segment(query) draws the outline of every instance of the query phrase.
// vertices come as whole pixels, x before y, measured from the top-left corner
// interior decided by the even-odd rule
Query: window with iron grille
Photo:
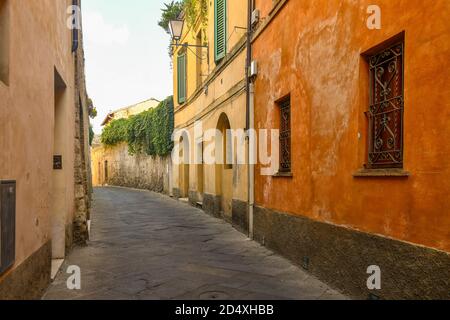
[[[400,41],[393,45],[386,47],[369,57],[370,87],[370,103],[367,115],[369,124],[368,165],[370,169],[403,168],[403,124],[404,102],[404,87],[403,83],[404,77],[404,42]]]
[[[280,164],[279,173],[291,173],[292,170],[291,165],[291,106],[290,97],[287,97],[278,102],[280,113],[280,131],[279,138]]]

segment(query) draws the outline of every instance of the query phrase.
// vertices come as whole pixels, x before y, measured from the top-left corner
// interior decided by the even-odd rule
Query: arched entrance
[[[224,218],[231,221],[232,217],[233,178],[232,151],[230,125],[229,119],[225,113],[222,113],[218,121],[217,128],[221,133],[216,145],[216,195],[220,196],[221,200],[221,213]]]

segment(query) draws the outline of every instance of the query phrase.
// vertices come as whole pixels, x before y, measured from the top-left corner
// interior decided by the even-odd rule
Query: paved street
[[[74,249],[63,265],[61,271],[45,295],[44,299],[306,299],[340,299],[345,298],[313,277],[255,242],[251,241],[222,220],[211,217],[199,210],[165,196],[145,191],[117,188],[100,188],[95,190],[91,239],[88,247]],[[82,278],[82,289],[73,291],[67,290],[66,281],[69,275],[65,272],[70,265],[76,265],[81,268]]]

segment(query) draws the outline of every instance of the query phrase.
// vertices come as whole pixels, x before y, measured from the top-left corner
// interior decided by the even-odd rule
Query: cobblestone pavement
[[[145,191],[120,188],[95,188],[91,240],[88,246],[74,249],[64,263],[59,274],[46,293],[44,299],[184,299],[231,299],[235,300],[264,299],[268,300],[287,299],[345,299],[343,296],[312,276],[255,242],[249,240],[226,222],[212,217],[199,210],[165,196]],[[82,290],[68,291],[66,281],[70,275],[65,272],[70,265],[78,265],[81,269]]]

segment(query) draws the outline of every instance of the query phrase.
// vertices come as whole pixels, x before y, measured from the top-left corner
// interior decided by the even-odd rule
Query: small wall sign
[[[62,160],[62,156],[60,155],[54,155],[53,160],[53,169],[56,170],[62,170],[63,168]]]

